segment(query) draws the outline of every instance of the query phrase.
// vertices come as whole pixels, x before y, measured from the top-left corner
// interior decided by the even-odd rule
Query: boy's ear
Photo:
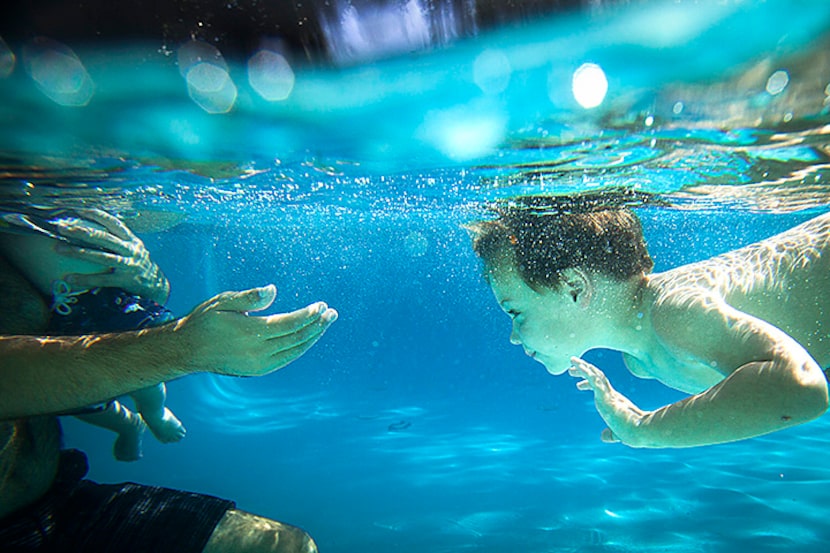
[[[575,267],[565,269],[561,272],[562,278],[563,289],[579,307],[587,307],[591,302],[594,290],[594,285],[593,280],[587,272],[580,268]]]

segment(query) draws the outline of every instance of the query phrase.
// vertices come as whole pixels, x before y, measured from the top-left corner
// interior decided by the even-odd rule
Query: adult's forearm
[[[164,381],[183,376],[178,351],[169,344],[170,333],[161,327],[140,331],[82,337],[61,337],[47,338],[24,336],[0,336],[0,420],[64,412],[113,398]]]
[[[337,318],[337,312],[319,301],[294,312],[252,317],[250,313],[266,309],[273,303],[276,293],[275,287],[267,286],[239,292],[224,292],[198,305],[187,316],[165,325],[144,330],[96,336],[43,338],[23,336],[0,336],[0,420],[28,416],[59,413],[109,399],[138,389],[200,371],[239,376],[261,376],[278,370],[304,354]]]

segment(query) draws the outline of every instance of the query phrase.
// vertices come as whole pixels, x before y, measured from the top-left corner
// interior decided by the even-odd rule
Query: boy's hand
[[[173,325],[173,332],[184,335],[186,347],[187,363],[193,371],[206,371],[233,376],[261,376],[279,369],[297,359],[313,346],[326,330],[337,318],[337,312],[322,302],[315,303],[294,312],[261,317],[249,316],[248,312],[264,310],[273,303],[277,289],[272,285],[240,292],[227,292],[220,294],[196,307],[192,312]]]
[[[62,243],[56,246],[56,252],[64,256],[100,265],[102,269],[100,273],[88,274],[71,274],[64,277],[73,288],[115,287],[123,289],[130,293],[150,299],[160,304],[164,304],[169,294],[169,283],[160,269],[152,260],[142,241],[119,219],[101,210],[76,210],[81,219],[80,223],[62,225],[57,231],[64,237],[81,246]]]
[[[608,426],[602,433],[601,438],[604,443],[622,443],[634,447],[638,447],[637,436],[640,422],[645,414],[627,398],[614,389],[605,375],[599,368],[577,357],[571,357],[573,365],[569,370],[569,374],[574,377],[580,379],[577,383],[577,388],[581,390],[593,390],[596,409]]]

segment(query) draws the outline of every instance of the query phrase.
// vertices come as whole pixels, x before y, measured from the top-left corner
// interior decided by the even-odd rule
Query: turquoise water
[[[483,202],[515,195],[626,188],[651,199],[638,209],[658,272],[761,239],[828,209],[829,5],[823,2],[769,2],[653,3],[543,20],[422,52],[332,68],[291,62],[293,81],[283,69],[263,87],[246,60],[227,60],[189,71],[178,44],[43,46],[29,53],[10,43],[15,66],[0,82],[0,192],[5,203],[99,205],[119,214],[137,230],[172,283],[170,308],[181,315],[213,293],[274,282],[280,291],[274,310],[291,309],[322,298],[341,316],[313,351],[280,372],[257,380],[197,375],[170,383],[169,404],[189,428],[184,442],[163,446],[146,437],[144,460],[129,465],[112,461],[110,436],[72,420],[65,421],[67,444],[89,452],[94,480],[147,482],[235,498],[240,508],[302,526],[326,552],[707,552],[825,551],[828,538],[827,418],[753,441],[687,450],[637,450],[600,443],[601,422],[588,395],[577,391],[568,377],[553,377],[508,342],[509,323],[490,296],[461,225],[479,216]],[[605,369],[614,385],[643,408],[656,408],[682,396],[657,384],[630,377],[614,352],[594,351],[586,357]],[[588,62],[601,69],[608,87],[598,107],[584,108],[573,91],[573,75]],[[595,98],[602,86],[595,80],[583,92]]]

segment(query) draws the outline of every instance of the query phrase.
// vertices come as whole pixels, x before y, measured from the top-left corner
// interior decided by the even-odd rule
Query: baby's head
[[[622,206],[609,206],[582,198],[560,198],[544,196],[531,196],[496,203],[491,208],[498,218],[477,222],[468,226],[473,236],[473,248],[484,263],[486,274],[494,268],[514,268],[527,285],[535,290],[546,288],[557,290],[562,282],[561,271],[570,268],[578,268],[621,281],[652,271],[653,262],[647,250],[639,220],[631,210]]]

